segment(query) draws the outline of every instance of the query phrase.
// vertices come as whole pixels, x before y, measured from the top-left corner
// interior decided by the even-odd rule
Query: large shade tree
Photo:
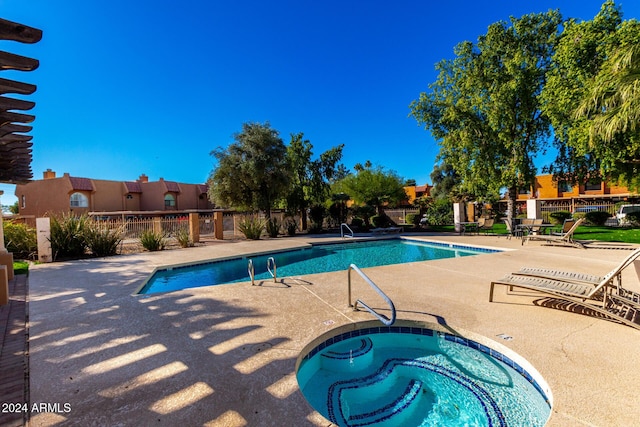
[[[579,154],[592,155],[598,159],[598,175],[618,182],[636,190],[640,190],[640,24],[637,20],[620,21],[621,14],[615,15],[619,11],[611,1],[604,4],[600,14],[594,18],[594,23],[605,19],[612,15],[619,18],[616,22],[612,17],[608,20],[618,24],[600,43],[604,45],[603,60],[592,78],[587,81],[573,115],[574,123],[583,124],[577,127],[578,131],[571,134],[566,143]]]
[[[243,123],[242,131],[234,135],[234,142],[225,148],[219,147],[211,153],[218,163],[208,178],[209,190],[209,199],[218,206],[234,207],[245,210],[262,211],[269,217],[271,209],[278,200],[286,193],[291,175],[287,163],[286,148],[277,130],[271,128],[270,123]]]
[[[525,15],[518,19],[512,17],[509,22],[500,22],[490,25],[486,34],[479,37],[476,45],[468,41],[458,44],[454,50],[454,60],[444,60],[437,64],[438,78],[410,107],[412,116],[430,131],[440,144],[439,158],[451,166],[462,180],[460,190],[483,198],[490,194],[497,194],[503,187],[508,189],[508,216],[511,221],[515,215],[515,202],[519,187],[529,186],[535,176],[534,156],[545,149],[550,131],[549,122],[541,111],[538,97],[545,82],[545,77],[557,39],[561,16],[556,10],[543,13]]]
[[[405,181],[394,171],[388,171],[381,167],[372,165],[368,160],[365,165],[357,164],[354,168],[356,172],[348,175],[335,183],[332,187],[333,194],[347,194],[356,204],[363,205],[367,205],[375,208],[378,214],[382,215],[384,206],[394,206],[400,202],[407,199],[407,195],[404,189],[404,185]]]
[[[554,132],[554,144],[559,152],[556,160],[546,169],[555,175],[556,179],[578,184],[603,177],[614,178],[624,169],[623,158],[633,157],[631,126],[625,126],[629,117],[627,90],[631,75],[625,67],[620,68],[622,51],[637,44],[640,31],[637,21],[623,22],[621,10],[610,0],[603,4],[598,14],[590,21],[570,20],[564,23],[564,29],[558,42],[541,96],[543,112],[550,118]],[[600,126],[611,118],[623,127]],[[608,127],[610,131],[600,132]]]
[[[319,158],[313,159],[312,145],[309,140],[305,139],[303,133],[291,134],[291,140],[287,148],[287,159],[288,167],[292,175],[286,201],[288,210],[301,214],[302,229],[307,230],[307,209],[314,204],[322,204],[329,196],[330,185],[340,172],[339,162],[342,156],[343,145],[336,146],[320,154]]]

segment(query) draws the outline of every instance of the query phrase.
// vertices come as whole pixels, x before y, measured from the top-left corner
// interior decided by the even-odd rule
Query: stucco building
[[[148,215],[169,215],[187,211],[196,212],[213,210],[213,205],[208,201],[206,184],[191,184],[168,181],[161,178],[157,181],[150,181],[144,174],[134,181],[116,181],[74,177],[65,172],[60,178],[49,168],[43,174],[43,179],[17,185],[15,190],[20,215],[39,217],[62,213],[74,213],[79,215],[85,213],[128,214],[140,216]]]
[[[572,185],[567,182],[562,181],[556,182],[551,174],[536,176],[534,185],[530,188],[524,189],[518,195],[518,200],[534,199],[548,200],[587,199],[606,199],[614,201],[624,200],[638,197],[637,193],[631,192],[627,187],[615,185],[604,180],[592,183],[588,182],[577,185]]]

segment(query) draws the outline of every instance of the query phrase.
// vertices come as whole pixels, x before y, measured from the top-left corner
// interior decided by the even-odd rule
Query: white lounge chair
[[[632,292],[621,287],[620,281],[614,285],[613,280],[619,277],[621,270],[633,262],[630,255],[623,263],[596,283],[592,283],[582,280],[576,280],[572,277],[563,278],[562,275],[571,273],[556,272],[556,278],[543,277],[525,274],[509,274],[498,280],[491,282],[489,298],[489,302],[493,302],[495,285],[505,285],[511,291],[516,287],[538,292],[560,300],[581,305],[634,328],[640,329],[640,294]],[[633,254],[637,258],[640,254]]]
[[[613,286],[613,280],[618,279],[615,285],[619,291],[622,287],[622,271],[629,266],[640,257],[640,247],[630,253],[627,257],[612,270],[604,276],[598,276],[577,272],[543,268],[524,267],[514,274],[520,275],[546,278],[558,280],[569,281],[598,285],[604,281],[611,281],[610,285]]]
[[[573,239],[573,235],[578,227],[580,225],[584,222],[585,218],[579,218],[567,232],[562,235],[529,234],[529,235],[523,237],[522,244],[526,241],[533,240],[542,240],[549,244],[569,245],[584,248],[584,245],[580,242]]]

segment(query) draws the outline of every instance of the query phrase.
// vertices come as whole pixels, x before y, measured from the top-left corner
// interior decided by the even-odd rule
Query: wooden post
[[[161,218],[159,217],[154,217],[153,220],[153,229],[154,233],[158,233],[158,234],[162,233],[162,227]]]
[[[217,211],[213,213],[214,228],[214,235],[215,239],[219,240],[223,240],[224,238],[223,217],[223,212],[219,211]]]
[[[199,243],[200,228],[199,219],[199,213],[189,213],[189,234],[193,244]]]
[[[9,300],[8,279],[6,266],[0,264],[0,306],[8,304]]]
[[[50,239],[50,217],[45,217],[43,218],[36,218],[36,226],[38,253],[38,261],[42,263],[48,263],[53,261],[53,257],[51,244]]]

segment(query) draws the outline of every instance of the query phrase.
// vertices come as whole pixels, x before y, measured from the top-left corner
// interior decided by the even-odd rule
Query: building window
[[[591,180],[590,180],[585,183],[585,191],[596,191],[601,190],[601,181]]]
[[[126,197],[127,200],[129,200],[133,199],[133,196],[131,194],[127,194]]]
[[[166,194],[164,198],[165,208],[171,207],[175,207],[176,206],[175,199],[174,195],[170,194]]]
[[[70,197],[70,206],[73,208],[84,208],[88,207],[88,199],[84,194],[80,193],[73,193]]]
[[[520,187],[518,190],[518,194],[523,195],[530,195],[531,193],[531,189],[528,187]]]
[[[26,197],[27,196],[23,195],[21,197],[21,208],[24,209],[26,208]]]
[[[566,181],[560,181],[558,184],[558,190],[561,192],[572,192],[573,190],[573,188],[570,182]]]

